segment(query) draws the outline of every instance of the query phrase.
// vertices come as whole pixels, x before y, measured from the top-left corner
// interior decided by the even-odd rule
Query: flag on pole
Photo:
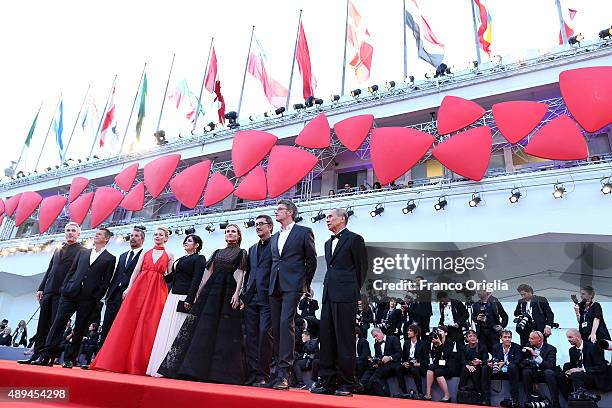
[[[418,50],[418,57],[437,68],[442,63],[444,56],[444,45],[436,37],[425,18],[421,13],[416,0],[408,0],[407,5],[407,10],[405,10],[405,22],[407,26],[413,33]]]
[[[29,147],[31,142],[32,137],[34,133],[38,117],[40,112],[40,107],[32,123],[25,141],[25,145]]]
[[[485,4],[485,0],[474,0],[474,2],[478,8],[478,13],[476,13],[476,17],[478,26],[478,40],[481,48],[489,57],[491,53],[490,48],[492,41],[492,35],[491,16],[487,9]]]
[[[141,134],[143,120],[145,115],[146,100],[147,90],[147,76],[145,71],[143,78],[143,80],[140,92],[140,101],[138,115],[136,125],[136,139],[139,143]]]
[[[349,64],[354,70],[356,78],[359,83],[369,80],[373,55],[373,47],[371,43],[371,39],[370,34],[360,13],[359,13],[352,0],[349,0],[348,5],[347,45],[350,47],[348,51],[349,60]]]
[[[205,86],[206,90],[215,96],[213,101],[216,105],[218,116],[219,123],[223,124],[225,121],[225,103],[221,91],[220,79],[219,77],[216,53],[214,47],[213,47],[211,51],[211,55],[208,70],[205,81]]]
[[[53,126],[56,136],[56,141],[59,151],[60,161],[63,162],[64,160],[64,153],[62,137],[63,131],[63,97],[59,105],[59,119],[54,118],[53,122]]]
[[[574,25],[574,20],[577,10],[567,8],[567,16],[563,16],[563,23],[567,40],[575,34],[573,29]],[[559,45],[563,45],[563,38],[561,30],[559,30]],[[569,24],[567,23],[569,19]]]
[[[267,56],[261,44],[256,36],[253,36],[253,45],[251,48],[248,61],[248,72],[261,82],[266,97],[272,106],[277,108],[285,105],[288,94],[288,90],[268,74],[266,67]]]
[[[118,140],[117,126],[115,112],[114,95],[115,97],[115,86],[113,86],[111,97],[109,103],[109,107],[104,117],[104,120],[102,125],[99,143],[100,148],[104,148],[105,144],[110,136],[117,140]]]
[[[182,79],[175,87],[172,93],[168,95],[167,99],[173,102],[176,108],[180,113],[183,116],[192,123],[194,122],[197,103],[197,98],[189,88],[186,80]],[[201,107],[200,114],[204,113]]]
[[[303,81],[303,96],[305,100],[309,97],[315,95],[316,80],[312,72],[311,62],[307,40],[302,22],[300,22],[296,55],[296,59]]]

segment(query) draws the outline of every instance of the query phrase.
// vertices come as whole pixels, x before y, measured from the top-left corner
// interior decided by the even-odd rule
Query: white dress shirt
[[[444,310],[444,319],[443,324],[448,327],[450,327],[454,325],[455,324],[452,312],[452,306],[450,301],[446,303]]]
[[[295,222],[292,222],[285,227],[280,229],[282,230],[279,232],[278,243],[278,248],[279,254],[282,254],[282,251],[291,230],[295,224]]]
[[[95,247],[93,248],[92,249],[90,255],[90,263],[89,261],[90,266],[92,265],[102,252],[106,250],[106,246],[103,246],[100,251],[96,251]]]
[[[416,347],[417,340],[416,339],[412,339],[414,340],[411,340],[410,345],[409,358],[414,358]]]
[[[333,254],[338,243],[339,239],[340,238],[335,238],[337,239],[332,239],[331,244],[331,254]],[[336,234],[334,235],[338,235],[342,233],[342,232],[347,228],[345,227]]]

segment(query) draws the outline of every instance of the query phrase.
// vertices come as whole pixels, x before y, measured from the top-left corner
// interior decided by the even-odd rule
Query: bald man
[[[594,344],[583,340],[580,333],[577,329],[569,329],[566,333],[566,338],[572,347],[569,350],[570,361],[564,365],[563,370],[574,391],[581,389],[589,389],[604,390],[606,386],[606,363],[603,350]]]

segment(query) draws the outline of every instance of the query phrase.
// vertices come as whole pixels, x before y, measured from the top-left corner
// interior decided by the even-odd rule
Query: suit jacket
[[[90,266],[89,262],[92,249],[87,249],[79,252],[69,270],[66,277],[63,285],[61,294],[65,297],[99,301],[107,291],[113,272],[115,265],[116,258],[105,249]]]
[[[508,355],[508,362],[511,363],[517,364],[520,362],[522,354],[521,347],[519,344],[512,342],[510,348]],[[504,355],[502,343],[497,343],[499,344],[495,344],[491,353],[492,358],[496,359],[500,361],[504,361]]]
[[[540,350],[540,357],[542,357],[542,363],[537,367],[542,370],[548,369],[555,370],[557,364],[556,359],[556,355],[557,351],[555,347],[547,343],[543,343],[543,344]],[[533,360],[530,353],[529,354],[523,353],[524,359],[526,356],[529,360]],[[531,345],[527,346],[533,348]]]
[[[345,228],[341,233],[333,253],[332,252],[332,239],[327,240],[325,244],[325,256],[327,267],[324,283],[323,294],[322,299],[323,303],[328,302],[356,302],[361,298],[359,294],[367,272],[367,253],[363,237]]]
[[[547,325],[552,328],[554,320],[554,314],[551,309],[547,299],[545,297],[537,296],[533,296],[531,302],[531,313],[534,323],[534,329],[542,332]],[[527,302],[521,298],[517,303],[514,313],[514,316],[518,316],[526,313]]]
[[[107,303],[121,303],[123,293],[129,284],[130,279],[140,256],[143,254],[143,248],[140,248],[139,252],[134,255],[129,265],[126,265],[129,250],[121,254],[114,273],[112,277],[106,297],[107,299]]]
[[[315,316],[316,312],[319,308],[318,301],[315,299],[306,298],[306,297],[299,300],[298,308],[301,312],[301,317]]]
[[[367,339],[363,338],[360,337],[357,342],[356,348],[357,358],[366,359],[371,356],[371,352],[369,343]]]
[[[496,325],[500,325],[505,328],[508,323],[508,316],[500,301],[492,295],[490,297],[485,305],[485,312],[487,316],[487,322],[483,325],[479,324],[477,317],[480,312],[481,305],[480,301],[475,302],[472,307],[472,319],[476,324],[477,332],[480,333],[481,328],[485,327],[489,329]]]
[[[275,233],[271,239],[272,264],[268,294],[272,295],[277,284],[280,292],[309,292],[310,286],[316,270],[317,258],[313,233],[311,229],[294,223],[283,247],[282,254],[279,253],[278,240],[280,232]]]
[[[246,304],[251,303],[255,294],[257,294],[256,302],[268,304],[268,293],[270,285],[270,274],[272,265],[271,238],[266,242],[268,243],[261,247],[262,255],[258,258],[259,242],[250,247],[248,251],[248,261],[245,280],[245,284],[243,287],[242,299]]]
[[[62,284],[70,267],[76,256],[84,247],[79,243],[74,244],[69,246],[66,246],[62,249],[56,249],[49,263],[49,265],[39,286],[38,291],[41,291],[45,294],[58,294],[61,292]]]
[[[455,299],[451,299],[450,302],[451,306],[451,310],[453,317],[454,322],[458,324],[460,327],[467,326],[467,322],[469,318],[468,310],[464,304],[460,301]],[[439,325],[444,325],[444,308],[442,302],[439,305],[440,314],[440,318]]]
[[[397,364],[401,363],[401,357],[402,351],[400,343],[399,338],[395,336],[386,336],[385,338],[384,351],[381,347],[381,343],[375,342],[374,346],[375,352],[375,357],[380,358],[384,356],[389,356],[393,358],[391,364]]]
[[[426,343],[420,340],[418,340],[415,345],[415,349],[414,358],[419,362],[421,366],[425,367],[428,362],[428,348]],[[410,362],[410,355],[411,339],[405,338],[403,347],[402,356],[402,362]]]
[[[583,341],[583,360],[582,364],[586,373],[594,375],[597,388],[603,390],[607,387],[607,368],[603,350],[594,344],[588,341]],[[579,350],[575,347],[571,347],[569,350],[570,361],[564,367],[564,371],[570,368],[574,368],[578,367],[578,363],[580,356]]]
[[[485,345],[477,342],[477,346],[475,352],[475,358],[480,359],[483,363],[482,367],[487,363],[488,359],[488,354],[487,349]],[[461,367],[467,365],[471,360],[469,355],[470,347],[469,345],[465,345],[465,346],[460,354]]]
[[[399,336],[401,333],[403,318],[402,311],[396,308],[391,311],[387,310],[387,314],[383,317],[382,323],[386,325],[380,328],[387,335],[395,335]]]

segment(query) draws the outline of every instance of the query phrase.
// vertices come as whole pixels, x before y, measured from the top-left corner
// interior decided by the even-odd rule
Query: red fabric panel
[[[63,209],[67,201],[65,196],[58,195],[45,198],[42,202],[40,207],[39,216],[39,232],[42,233],[46,232],[48,229],[55,221]]]
[[[306,176],[314,167],[318,161],[317,157],[307,151],[291,146],[275,146],[272,150],[269,157],[268,162],[267,184],[270,197],[275,198],[287,191]]]
[[[205,207],[211,206],[223,200],[228,196],[234,191],[234,186],[230,180],[225,176],[219,173],[214,173],[208,182],[208,186],[204,195],[203,203]]]
[[[69,192],[69,202],[71,203],[82,193],[89,183],[89,179],[80,176],[73,178]]]
[[[234,193],[237,197],[246,200],[262,200],[266,198],[267,194],[266,177],[264,169],[262,166],[257,166],[247,174],[236,189]]]
[[[20,226],[23,222],[27,220],[30,215],[34,212],[42,200],[41,195],[35,192],[24,192],[21,196],[15,215],[15,225]]]
[[[544,103],[528,101],[510,101],[492,105],[492,111],[495,121],[497,127],[505,138],[512,144],[516,144],[530,133],[540,123],[547,111],[548,105]]]
[[[120,191],[110,187],[101,187],[96,190],[91,207],[91,216],[90,220],[91,228],[96,228],[112,214],[123,199],[123,195]]]
[[[136,176],[139,167],[139,163],[135,163],[123,169],[119,174],[115,175],[115,182],[120,189],[126,192],[130,191]]]
[[[331,140],[331,135],[329,123],[324,113],[320,113],[305,126],[296,138],[295,143],[307,148],[325,148],[330,146]]]
[[[121,202],[120,206],[126,210],[131,211],[139,211],[143,208],[144,204],[144,199],[145,187],[143,182],[140,182],[125,196]]]
[[[82,224],[89,210],[94,196],[94,192],[89,192],[84,195],[77,198],[74,202],[70,203],[68,208],[70,216],[70,220],[82,226]]]
[[[5,211],[5,207],[4,200],[0,199],[0,215],[3,215]]]
[[[534,135],[524,150],[528,154],[545,159],[558,160],[580,160],[588,158],[588,149],[586,141],[576,123],[566,115],[562,115],[549,122]]]
[[[5,212],[6,216],[11,217],[14,213],[19,203],[22,193],[19,193],[7,199],[5,205]]]
[[[278,139],[275,135],[267,132],[256,130],[249,130],[245,131],[240,131],[236,133],[233,140],[231,157],[235,175],[239,177],[243,176],[259,163],[270,151]]]
[[[487,126],[483,126],[459,133],[447,139],[435,146],[432,152],[433,156],[449,169],[454,172],[466,178],[477,181],[481,180],[486,172],[490,159],[492,144],[492,134],[491,129]]]
[[[208,180],[211,166],[211,160],[205,160],[205,161],[195,164],[187,168],[175,176],[170,182],[170,187],[177,200],[182,203],[185,207],[192,209],[196,207],[201,197]]]
[[[371,159],[374,171],[381,184],[385,185],[395,180],[405,173],[417,163],[425,154],[433,144],[435,140],[433,136],[427,133],[413,129],[397,127],[374,128],[370,139]]]
[[[147,189],[153,198],[157,198],[161,193],[173,174],[180,160],[180,154],[170,154],[154,160],[144,166],[144,182]]]
[[[574,69],[562,72],[559,77],[559,83],[562,96],[570,112],[577,122],[588,132],[594,132],[601,129],[612,122],[612,66],[599,66]]]
[[[334,125],[334,132],[343,145],[353,152],[357,150],[362,144],[366,138],[373,124],[374,116],[370,114],[366,114],[364,115],[358,115],[342,120]]]
[[[452,96],[445,96],[438,111],[438,119],[437,121],[438,131],[441,136],[461,129],[471,124],[480,118],[485,114],[485,110],[480,106],[474,102],[460,97]]]

